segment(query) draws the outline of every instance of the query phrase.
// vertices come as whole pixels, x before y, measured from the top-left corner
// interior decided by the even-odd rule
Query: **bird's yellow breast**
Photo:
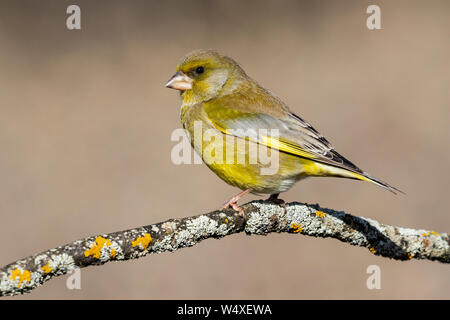
[[[298,180],[307,176],[304,169],[318,171],[314,166],[314,162],[291,155],[248,140],[225,134],[215,128],[209,120],[202,104],[187,106],[182,107],[181,119],[183,126],[187,132],[192,145],[208,167],[222,179],[229,184],[244,189],[251,189],[256,193],[279,193],[287,190]],[[262,174],[262,168],[269,168],[276,165],[276,170],[271,174]],[[268,157],[278,162],[268,164]],[[258,155],[266,155],[267,157],[263,159]],[[257,155],[251,154],[256,151]]]

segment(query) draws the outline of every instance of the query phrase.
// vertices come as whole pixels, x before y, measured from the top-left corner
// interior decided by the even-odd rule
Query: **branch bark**
[[[167,251],[175,251],[182,248],[193,246],[207,238],[219,238],[232,234],[242,232],[249,234],[266,235],[272,232],[296,233],[316,237],[331,237],[355,246],[367,247],[373,254],[397,260],[426,259],[446,263],[450,263],[450,240],[448,234],[441,234],[428,230],[416,230],[380,224],[375,220],[353,216],[344,212],[321,208],[317,205],[304,204],[293,202],[284,207],[267,201],[254,201],[242,206],[247,218],[246,220],[233,210],[215,211],[191,217],[176,219],[128,230],[88,237],[17,261],[0,268],[0,296],[18,295],[31,291],[54,277],[63,275],[77,268],[103,264],[112,261],[119,261],[139,258],[151,253],[159,253]]]

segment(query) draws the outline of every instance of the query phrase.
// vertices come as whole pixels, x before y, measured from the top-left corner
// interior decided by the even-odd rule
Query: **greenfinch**
[[[226,202],[222,208],[230,207],[242,213],[241,209],[236,202],[247,193],[270,194],[269,200],[280,201],[278,195],[292,187],[295,182],[310,176],[329,177],[341,177],[371,182],[394,193],[399,190],[378,179],[372,177],[334,150],[329,141],[303,119],[295,114],[278,98],[247,75],[236,61],[213,50],[198,50],[185,55],[176,68],[176,72],[165,86],[180,91],[182,101],[181,112],[181,121],[193,147],[208,167],[228,184],[244,190]],[[260,155],[265,153],[277,161],[276,170],[264,174],[263,170],[269,167],[267,159],[259,159],[250,153],[258,149]]]

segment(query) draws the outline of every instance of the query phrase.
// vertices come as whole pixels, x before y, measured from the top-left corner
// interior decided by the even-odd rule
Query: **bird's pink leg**
[[[241,198],[247,194],[251,191],[251,189],[247,189],[234,196],[223,205],[221,209],[226,209],[229,207],[231,207],[236,211],[242,216],[244,216],[244,212],[242,208],[238,206],[237,201]]]

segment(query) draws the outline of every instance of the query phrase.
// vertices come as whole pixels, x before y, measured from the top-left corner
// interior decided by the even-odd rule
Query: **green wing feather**
[[[251,140],[282,152],[348,171],[355,174],[349,175],[355,179],[372,182],[387,189],[392,192],[401,191],[379,180],[368,175],[351,162],[335,151],[331,145],[322,135],[303,119],[289,111],[288,107],[280,100],[264,89],[257,88],[266,92],[259,92],[254,90],[247,90],[239,94],[227,95],[204,102],[204,108],[209,120],[214,127],[224,133]],[[268,135],[273,129],[277,129],[277,135]],[[248,135],[249,129],[257,135]],[[261,100],[261,96],[266,97]]]

